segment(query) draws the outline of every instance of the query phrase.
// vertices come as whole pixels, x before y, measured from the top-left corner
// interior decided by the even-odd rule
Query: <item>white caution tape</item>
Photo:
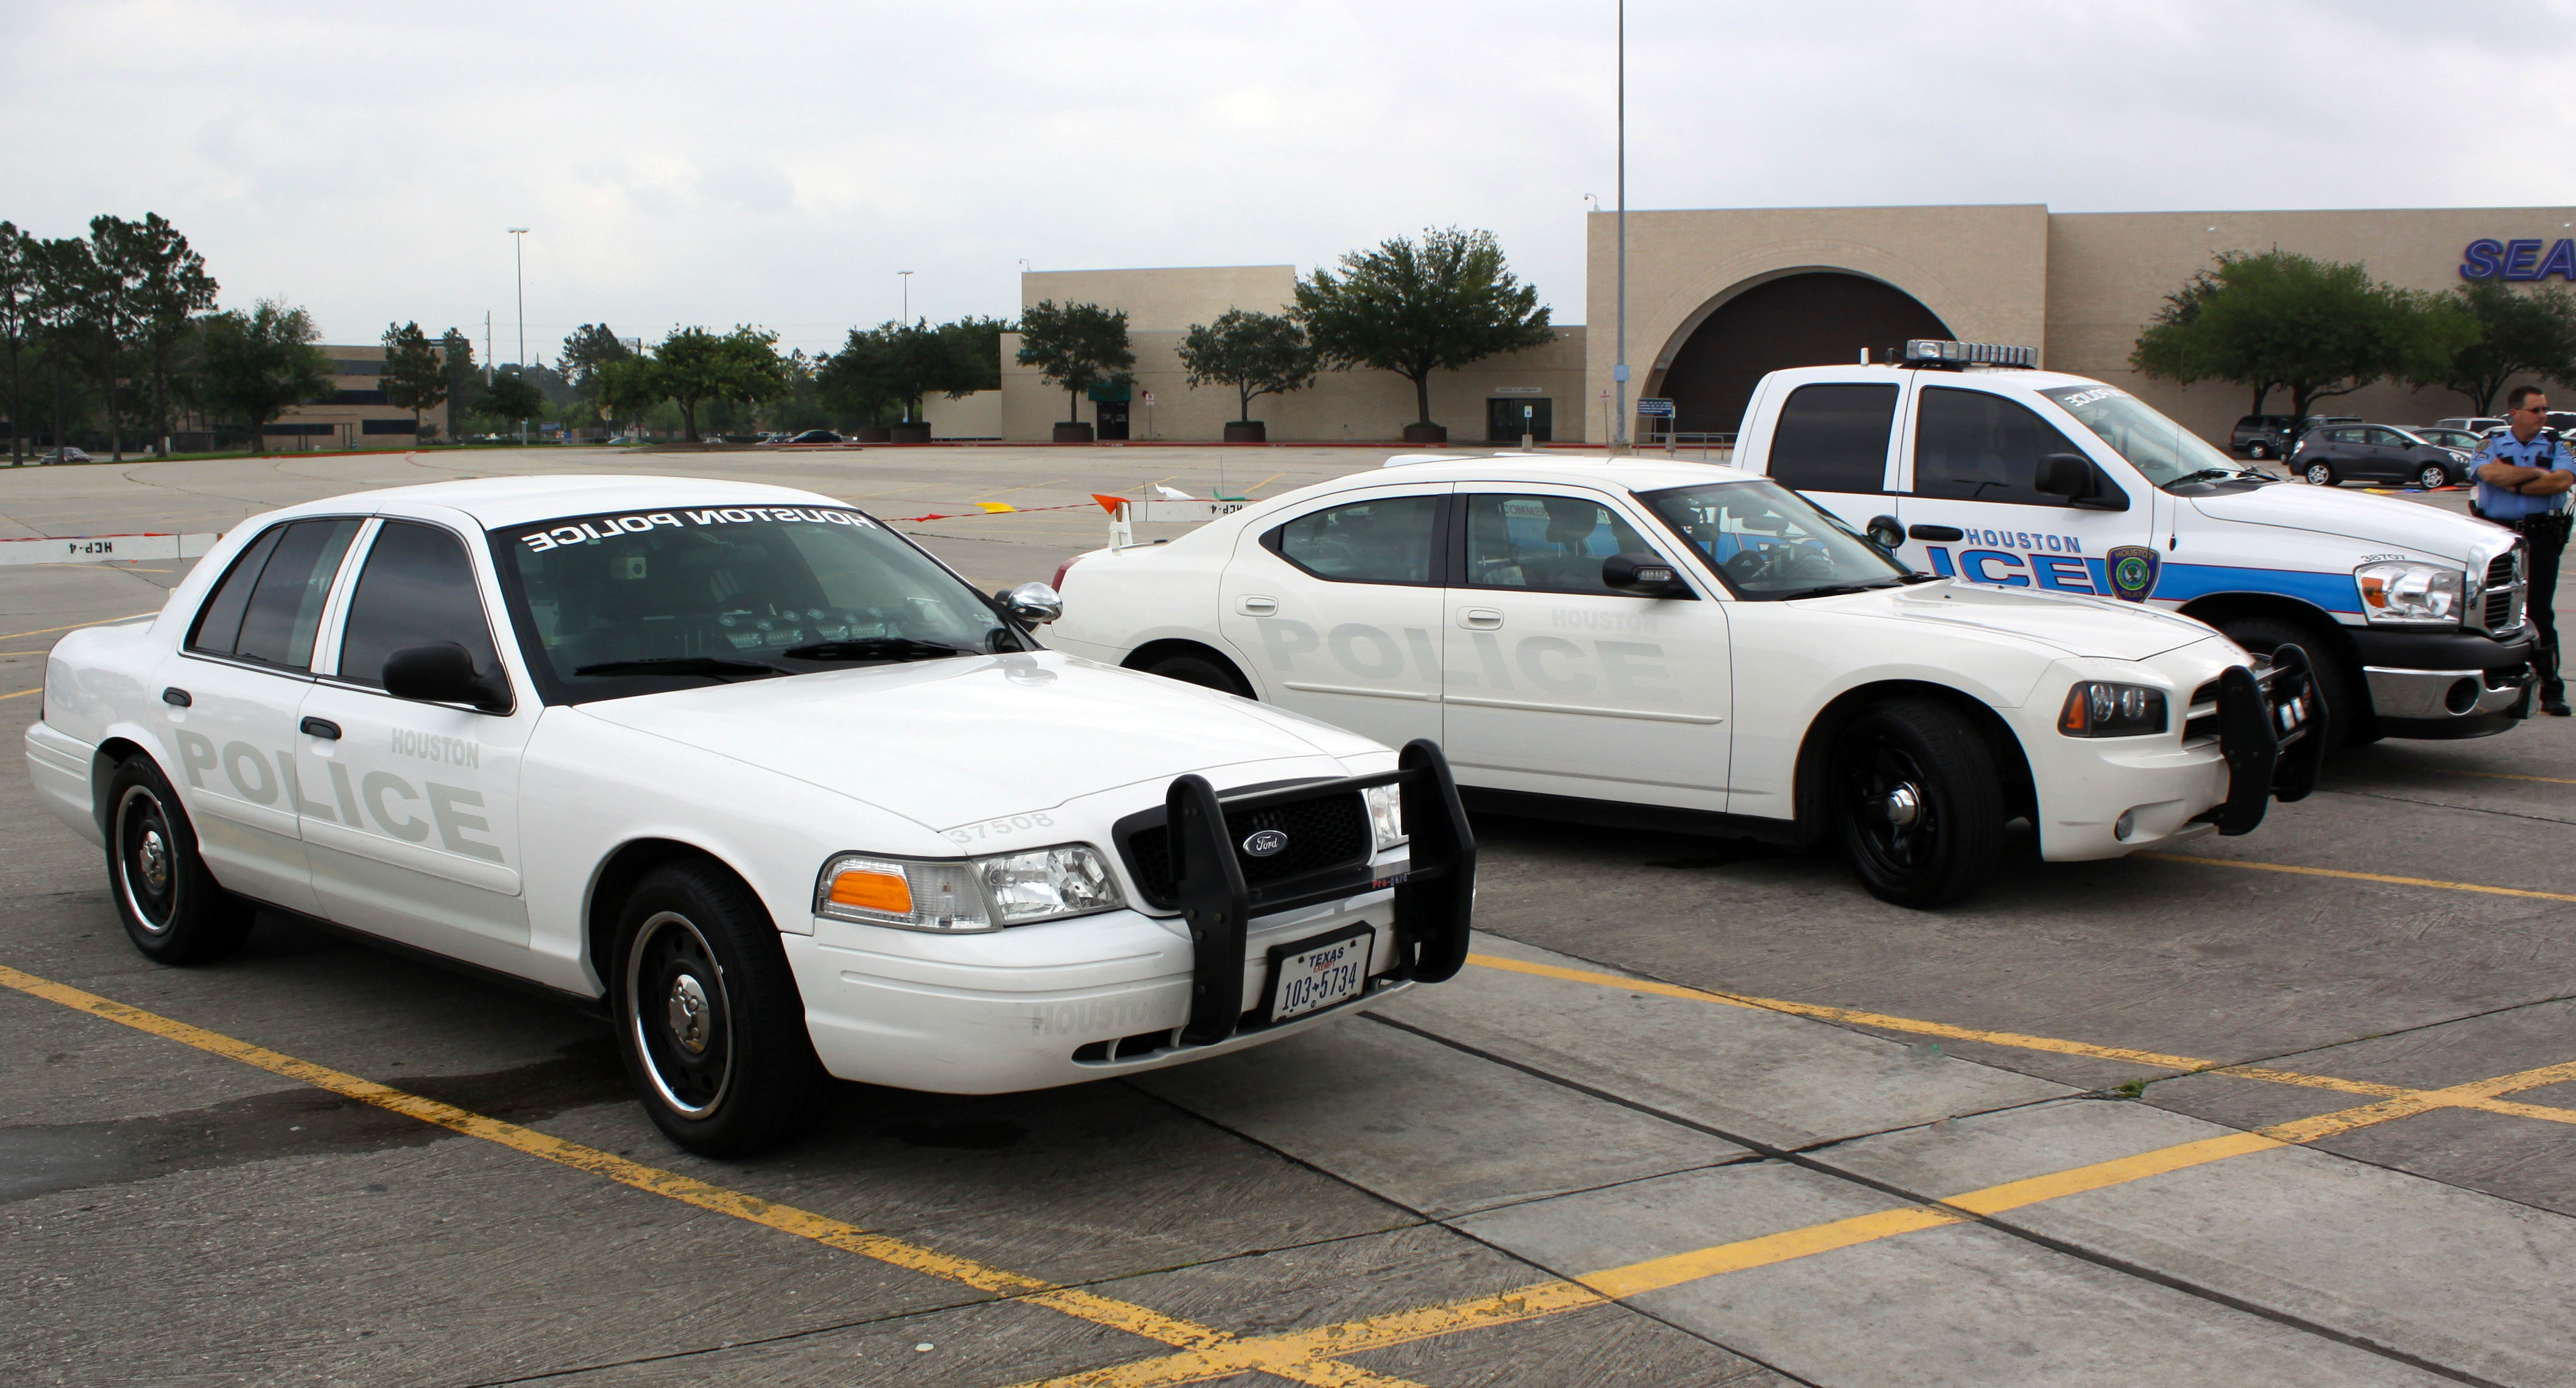
[[[161,560],[200,557],[209,552],[221,534],[211,532],[183,534],[149,533],[0,540],[0,565],[123,562],[133,560]]]

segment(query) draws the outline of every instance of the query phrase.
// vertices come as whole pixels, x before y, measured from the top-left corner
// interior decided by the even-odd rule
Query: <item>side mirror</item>
[[[995,598],[1012,616],[1031,626],[1045,625],[1060,619],[1064,603],[1058,592],[1049,584],[1032,581],[996,593]]]
[[[1686,598],[1694,596],[1672,564],[1650,553],[1623,553],[1607,557],[1602,562],[1602,583],[1611,589],[1656,598]]]
[[[511,702],[506,684],[497,671],[488,676],[476,675],[471,654],[453,641],[399,649],[387,658],[382,671],[382,682],[387,692],[395,697],[428,702],[467,704],[486,711],[505,711]]]
[[[2045,456],[2039,463],[2033,489],[2044,494],[2066,497],[2077,507],[2115,511],[2128,510],[2127,495],[2118,488],[2106,486],[2098,469],[2087,459],[2079,455],[2062,453]]]
[[[1880,514],[1869,521],[1864,532],[1865,538],[1882,550],[1892,553],[1896,551],[1906,542],[1906,530],[1896,517]]]

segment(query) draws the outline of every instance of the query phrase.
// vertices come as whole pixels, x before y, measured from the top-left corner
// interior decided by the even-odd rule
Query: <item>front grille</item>
[[[1362,795],[1346,791],[1324,797],[1226,813],[1227,841],[1235,850],[1246,885],[1252,888],[1306,874],[1364,862],[1370,854],[1372,840]],[[1152,821],[1122,835],[1121,849],[1140,892],[1155,906],[1170,906],[1176,898],[1168,829],[1156,811]],[[1289,846],[1271,857],[1257,858],[1242,854],[1240,846],[1245,838],[1265,828],[1286,834]]]
[[[2206,707],[2212,711],[2195,716],[2187,716],[2183,732],[2183,741],[2187,743],[2218,736],[2219,725],[2215,707],[2219,690],[2219,681],[2214,679],[2204,683],[2193,691],[2185,711]]]
[[[2509,550],[2490,561],[2484,577],[2485,593],[2481,615],[2481,625],[2490,632],[2509,630],[2521,625],[2522,615],[2518,608],[2519,591],[2515,583],[2515,550]]]

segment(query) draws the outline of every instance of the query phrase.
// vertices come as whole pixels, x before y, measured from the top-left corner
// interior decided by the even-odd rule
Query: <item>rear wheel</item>
[[[2426,464],[2420,469],[2417,479],[2418,485],[2425,490],[2434,490],[2450,485],[2450,474],[2447,468],[2439,464]]]
[[[165,965],[209,963],[235,953],[247,938],[255,907],[218,885],[200,856],[193,828],[175,793],[150,758],[137,753],[120,763],[110,777],[107,796],[106,857],[112,898],[131,941],[145,956]]]
[[[2268,657],[2283,644],[2297,644],[2305,651],[2328,707],[2325,746],[2364,745],[2381,739],[2364,697],[2357,672],[2325,633],[2294,621],[2270,616],[2246,616],[2215,623],[2226,636],[2251,653]]]
[[[677,1144],[702,1156],[745,1156],[796,1137],[812,1122],[827,1083],[806,1031],[803,1005],[769,914],[739,879],[707,862],[684,861],[655,868],[636,884],[621,913],[614,982],[620,1049],[630,1078],[654,1123]]]
[[[1231,664],[1216,656],[1194,652],[1177,652],[1156,659],[1139,667],[1147,673],[1248,698],[1254,697],[1253,691]]]
[[[2304,480],[2312,485],[2323,486],[2336,486],[2340,480],[2336,469],[2329,463],[2322,461],[2307,464],[2303,471]]]
[[[2257,460],[2267,459],[2273,454],[2270,446],[2266,443],[2257,441],[2249,445],[2247,449],[2248,456]]]
[[[1866,889],[1883,900],[1913,908],[1939,907],[1963,899],[1990,877],[2002,847],[2006,800],[1994,756],[1974,726],[1955,709],[1928,699],[1897,699],[1864,710],[1844,730],[1836,746],[1830,784],[1834,823],[1845,850]]]

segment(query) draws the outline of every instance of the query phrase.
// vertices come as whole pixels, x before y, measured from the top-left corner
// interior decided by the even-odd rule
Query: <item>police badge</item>
[[[2150,597],[2156,585],[2160,569],[2159,555],[2149,546],[2119,546],[2108,550],[2106,557],[2108,579],[2112,595],[2123,601],[2141,604]]]

